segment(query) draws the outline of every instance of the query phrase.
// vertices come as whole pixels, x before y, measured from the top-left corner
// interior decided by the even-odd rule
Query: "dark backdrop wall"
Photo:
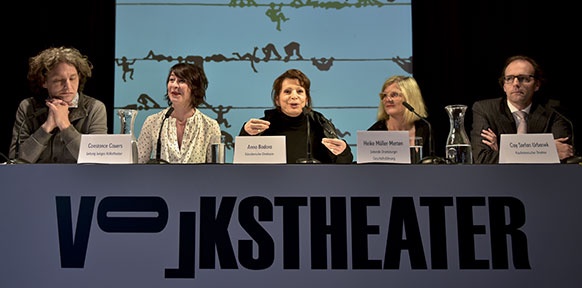
[[[87,82],[84,91],[89,95],[94,96],[103,101],[108,109],[112,109],[114,97],[113,93],[114,89],[115,15],[115,2],[111,0],[91,0],[85,1],[63,0],[55,1],[42,1],[34,3],[23,1],[16,1],[12,4],[17,6],[9,12],[17,21],[3,26],[5,38],[4,47],[7,51],[5,59],[9,64],[4,77],[8,77],[6,82],[9,89],[5,94],[5,104],[1,109],[0,152],[7,156],[8,154],[16,110],[20,101],[25,98],[30,96],[27,78],[28,64],[29,57],[33,56],[45,48],[59,46],[73,46],[89,57],[94,66],[92,78]],[[112,130],[112,120],[108,118],[110,134]]]
[[[545,70],[548,82],[541,90],[540,96],[559,104],[559,109],[574,123],[576,135],[581,135],[578,88],[582,78],[578,72],[581,62],[579,55],[580,45],[576,43],[574,10],[542,2],[516,1],[510,0],[476,1],[450,0],[412,1],[413,36],[413,73],[421,88],[429,110],[429,118],[435,131],[436,154],[442,156],[449,128],[449,119],[444,109],[448,104],[464,104],[470,107],[475,100],[502,96],[503,92],[497,83],[505,58],[515,54],[525,54],[535,58]],[[0,152],[7,155],[10,141],[15,112],[19,102],[30,94],[26,78],[28,58],[48,47],[65,45],[78,47],[94,64],[93,76],[86,85],[85,92],[104,101],[108,109],[113,109],[115,56],[115,2],[111,0],[97,0],[79,1],[65,0],[33,4],[26,2],[18,2],[13,16],[20,20],[13,24],[4,25],[6,57],[8,63],[5,99],[1,115]],[[465,122],[467,133],[470,132],[472,114],[468,113]],[[109,133],[113,133],[113,122],[118,120],[109,118]],[[576,149],[580,152],[582,140],[577,140]],[[378,31],[378,37],[391,37],[382,34],[381,26]]]

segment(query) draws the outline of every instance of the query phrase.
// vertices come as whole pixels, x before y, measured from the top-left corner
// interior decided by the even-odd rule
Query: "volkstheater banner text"
[[[582,197],[573,183],[581,171],[579,165],[456,165],[438,166],[404,165],[57,165],[0,165],[0,176],[5,187],[0,195],[1,248],[0,287],[262,287],[420,287],[431,285],[446,287],[518,287],[579,287],[582,279],[578,270],[582,265],[582,235],[580,226]],[[513,180],[515,176],[525,177],[526,181]]]

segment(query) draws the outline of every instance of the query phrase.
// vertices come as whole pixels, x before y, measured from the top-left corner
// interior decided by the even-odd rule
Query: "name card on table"
[[[500,134],[499,163],[503,163],[507,164],[514,163],[560,163],[552,133],[533,133],[529,134]]]
[[[81,137],[80,148],[77,163],[114,164],[133,164],[132,135],[128,134],[83,134]]]
[[[409,131],[357,131],[357,163],[411,163],[410,152]]]
[[[285,136],[235,136],[235,144],[233,160],[233,164],[286,164],[286,149]]]

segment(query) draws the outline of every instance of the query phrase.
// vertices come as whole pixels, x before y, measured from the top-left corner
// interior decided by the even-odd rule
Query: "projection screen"
[[[179,62],[197,63],[203,66],[209,80],[206,101],[198,108],[207,115],[217,120],[226,139],[226,162],[231,164],[235,138],[245,121],[252,117],[262,117],[265,109],[273,108],[271,90],[274,79],[288,69],[294,68],[302,70],[311,80],[312,106],[335,124],[339,136],[349,143],[356,156],[357,130],[365,130],[375,122],[381,86],[386,79],[395,74],[412,75],[412,42],[411,1],[377,1],[373,0],[333,1],[211,1],[207,0],[193,1],[180,0],[172,1],[124,0],[116,2],[115,95],[113,117],[115,134],[122,131],[117,109],[138,109],[133,131],[137,139],[146,117],[167,107],[165,82],[170,67]]]

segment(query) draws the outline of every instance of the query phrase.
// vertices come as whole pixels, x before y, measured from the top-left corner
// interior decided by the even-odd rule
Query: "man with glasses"
[[[534,93],[539,90],[544,80],[542,71],[536,61],[526,56],[518,55],[510,57],[506,61],[499,82],[506,95],[505,97],[477,101],[472,105],[473,118],[471,135],[474,163],[479,164],[493,164],[499,162],[499,142],[501,134],[532,133],[553,133],[554,139],[559,157],[562,161],[574,155],[573,141],[573,128],[568,120],[551,108],[545,106],[540,99],[534,99]]]

